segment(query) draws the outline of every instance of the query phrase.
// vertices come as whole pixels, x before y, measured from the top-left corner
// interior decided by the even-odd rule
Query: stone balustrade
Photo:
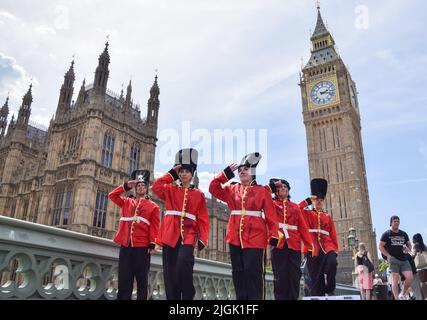
[[[110,240],[93,236],[7,217],[0,216],[0,299],[106,299],[116,299],[117,291],[119,246]],[[235,293],[233,285],[230,264],[196,258],[194,269],[194,285],[196,289],[195,299],[220,300],[235,299]],[[149,276],[148,299],[165,299],[165,291],[163,279],[161,253],[154,253],[151,257],[151,263]],[[265,299],[273,299],[273,276],[271,272],[267,272],[265,276]],[[358,294],[358,290],[352,287],[337,284],[337,294]]]
[[[0,299],[116,299],[117,289],[119,246],[110,240],[2,216],[0,216],[0,272],[1,276]],[[235,299],[235,293],[232,281],[231,266],[225,263],[196,258],[194,269],[194,283],[196,290],[196,299]],[[163,280],[161,253],[156,253],[151,256],[151,264],[149,278],[149,299],[165,299],[165,292]],[[272,276],[269,272],[266,276],[266,298],[270,300],[273,296]]]

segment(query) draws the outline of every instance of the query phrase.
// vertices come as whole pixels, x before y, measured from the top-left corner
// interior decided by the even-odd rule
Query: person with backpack
[[[371,291],[373,287],[373,281],[372,274],[373,276],[374,267],[370,253],[366,249],[365,244],[361,242],[358,247],[358,251],[355,255],[354,259],[355,263],[356,271],[358,275],[359,286],[361,294],[361,300],[371,300]]]

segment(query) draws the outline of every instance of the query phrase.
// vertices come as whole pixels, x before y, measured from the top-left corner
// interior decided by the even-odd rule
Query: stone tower
[[[108,88],[110,57],[107,43],[99,57],[93,83],[87,85],[84,79],[74,103],[73,99],[75,76],[75,64],[73,60],[65,75],[60,90],[56,111],[46,131],[32,125],[30,119],[33,98],[31,86],[23,98],[16,122],[13,117],[7,129],[7,134],[3,137],[8,111],[7,102],[0,112],[0,214],[16,218],[103,237],[112,238],[117,228],[120,209],[108,200],[108,193],[118,185],[123,183],[134,169],[148,169],[154,177],[154,164],[160,102],[159,98],[160,90],[156,78],[150,92],[150,96],[147,107],[142,114],[140,106],[132,101],[132,84],[129,83],[126,96],[117,94]]]
[[[332,36],[325,26],[318,5],[318,12],[316,28],[311,38],[311,56],[308,62],[302,69],[300,82],[303,110],[303,117],[306,130],[310,179],[315,178],[325,178],[329,184],[327,197],[325,202],[326,210],[332,215],[337,229],[339,248],[337,282],[346,283],[351,283],[351,272],[353,268],[352,254],[347,242],[350,228],[356,228],[356,236],[359,241],[365,243],[377,265],[376,236],[372,226],[372,222],[363,149],[361,135],[360,113],[356,85],[352,79],[349,71],[335,48],[335,42]]]

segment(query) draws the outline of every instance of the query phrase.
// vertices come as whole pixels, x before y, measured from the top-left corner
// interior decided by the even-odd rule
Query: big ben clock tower
[[[310,178],[324,178],[329,182],[328,194],[325,200],[326,210],[332,215],[337,230],[339,246],[337,282],[351,284],[354,263],[351,258],[352,253],[348,243],[349,230],[354,227],[358,241],[365,243],[374,260],[374,265],[378,263],[376,244],[376,236],[372,226],[372,222],[361,134],[361,128],[360,115],[356,85],[343,61],[337,52],[334,39],[324,24],[318,5],[318,14],[316,27],[311,39],[311,57],[301,72],[300,86],[302,95],[303,115],[306,130]]]

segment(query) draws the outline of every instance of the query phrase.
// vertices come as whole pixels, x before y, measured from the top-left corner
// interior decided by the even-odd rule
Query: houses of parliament
[[[60,90],[57,109],[46,131],[31,125],[30,118],[33,100],[31,85],[24,96],[16,119],[8,120],[9,112],[8,97],[0,111],[0,214],[19,219],[112,239],[117,228],[121,210],[108,200],[108,193],[129,178],[130,173],[137,168],[149,169],[153,178],[160,102],[159,98],[160,92],[157,75],[151,88],[146,114],[142,116],[140,106],[133,103],[131,81],[127,87],[126,93],[116,94],[108,89],[110,57],[107,43],[100,56],[92,85],[82,82],[75,102],[73,98],[75,87],[74,60],[66,73]],[[303,116],[306,129],[309,170],[310,178],[320,177],[328,180],[329,188],[326,205],[336,224],[340,248],[337,281],[343,283],[351,283],[351,272],[353,265],[347,239],[349,228],[355,228],[359,239],[366,244],[373,257],[377,259],[375,234],[372,227],[367,181],[361,135],[360,113],[356,85],[343,61],[335,49],[335,41],[325,25],[318,7],[317,25],[311,39],[311,57],[301,71],[300,84]],[[212,198],[207,198],[211,229],[208,249],[196,253],[199,257],[230,263],[225,237],[229,213],[225,205]],[[158,199],[154,198],[162,210],[163,205]]]
[[[116,94],[107,88],[109,73],[110,57],[107,43],[104,50],[101,54],[92,84],[86,84],[84,80],[80,87],[76,101],[73,101],[75,75],[74,60],[65,75],[60,91],[56,112],[46,131],[32,125],[30,121],[33,99],[31,85],[24,96],[16,119],[7,120],[9,112],[8,97],[0,111],[0,214],[15,218],[106,238],[112,239],[117,229],[120,216],[120,209],[108,200],[108,193],[128,179],[131,172],[137,168],[149,169],[153,178],[160,102],[159,98],[160,92],[157,75],[150,90],[150,97],[147,104],[147,113],[142,117],[140,106],[133,103],[131,81],[127,87],[126,93]],[[210,210],[212,230],[210,248],[201,252],[200,256],[215,260],[228,261],[224,239],[228,219],[223,205],[211,198],[208,204]],[[153,198],[159,205],[163,205],[158,199]]]

